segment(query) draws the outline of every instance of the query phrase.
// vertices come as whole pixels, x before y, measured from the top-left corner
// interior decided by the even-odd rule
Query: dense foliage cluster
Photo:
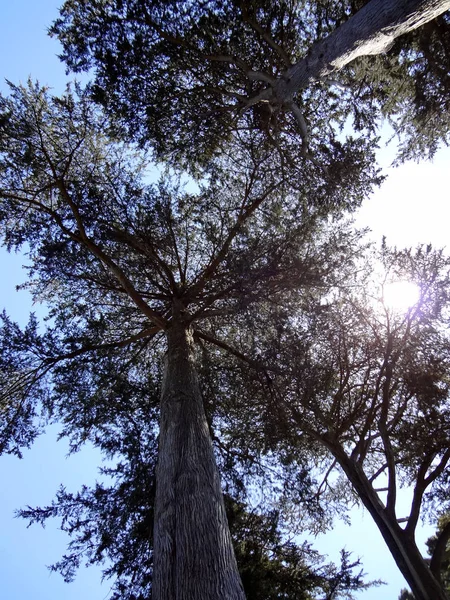
[[[341,70],[296,91],[292,102],[274,101],[268,91],[274,89],[293,65],[306,57],[315,43],[324,39],[367,4],[364,0],[275,2],[268,0],[247,2],[214,0],[200,3],[182,0],[168,2],[123,0],[81,2],[70,0],[64,4],[51,32],[63,43],[63,58],[72,71],[92,69],[93,75],[92,91],[95,99],[105,105],[114,122],[142,143],[151,143],[160,157],[175,159],[189,165],[203,163],[232,139],[236,130],[257,129],[264,131],[266,141],[292,161],[301,162],[306,153],[323,166],[333,157],[337,130],[350,120],[365,140],[373,134],[381,114],[389,118],[402,137],[402,157],[421,157],[435,152],[440,140],[448,141],[449,121],[449,80],[448,73],[450,29],[449,16],[445,14],[398,39],[389,54],[359,58]],[[345,156],[353,154],[349,146]]]

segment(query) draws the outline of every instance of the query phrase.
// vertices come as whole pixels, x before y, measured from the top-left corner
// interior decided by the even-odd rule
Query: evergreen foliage
[[[305,440],[309,448],[316,448],[316,467],[322,472],[316,495],[323,494],[327,503],[335,496],[349,503],[355,496],[369,511],[415,594],[421,598],[413,575],[418,570],[426,590],[438,589],[435,570],[423,560],[414,543],[415,530],[424,507],[430,515],[448,508],[448,466],[450,458],[449,392],[450,346],[448,334],[449,295],[449,260],[444,254],[429,247],[399,251],[383,247],[376,261],[363,256],[353,276],[349,274],[321,299],[315,299],[299,313],[297,305],[284,302],[283,313],[277,313],[272,322],[267,312],[263,322],[253,325],[261,360],[268,365],[276,363],[279,369],[271,385],[271,401],[255,379],[253,387],[246,390],[248,396],[259,400],[264,429],[271,432],[272,450],[294,464],[303,457]],[[414,281],[420,289],[420,300],[406,311],[395,310],[383,300],[383,286],[398,280]],[[398,513],[398,490],[406,485],[412,490],[412,502],[408,514]],[[255,425],[242,432],[239,443],[244,444],[258,435],[260,422],[251,420]],[[409,569],[402,562],[402,556],[408,556],[409,564],[418,564]],[[402,529],[398,522],[407,522]]]
[[[448,102],[449,19],[447,13],[393,41],[393,47],[388,54],[360,57],[342,68],[334,67],[326,76],[313,73],[305,78],[305,84],[288,96],[283,95],[283,82],[289,81],[294,66],[308,59],[315,44],[323,42],[361,9],[373,4],[375,13],[366,19],[376,19],[390,4],[348,0],[338,3],[327,0],[280,2],[257,0],[249,2],[213,0],[201,3],[182,0],[140,2],[132,0],[89,1],[67,0],[51,30],[63,44],[63,59],[71,70],[77,72],[90,69],[93,74],[92,95],[105,106],[116,124],[144,144],[152,143],[157,155],[192,167],[206,162],[242,129],[258,129],[264,131],[266,143],[283,154],[286,160],[298,164],[312,157],[318,164],[326,165],[336,143],[336,131],[352,119],[354,127],[365,139],[374,135],[381,113],[393,122],[402,139],[401,158],[431,156],[441,141],[448,142],[449,107]],[[441,13],[450,7],[443,1]]]
[[[62,519],[62,528],[74,536],[69,552],[55,567],[70,581],[84,556],[89,565],[109,559],[105,574],[117,576],[116,598],[148,597],[152,572],[151,561],[154,482],[163,355],[166,347],[164,331],[181,311],[198,345],[197,367],[203,382],[205,408],[219,456],[225,485],[233,492],[238,554],[254,597],[258,597],[256,578],[250,573],[267,564],[275,595],[304,579],[304,597],[330,585],[335,595],[366,586],[359,575],[351,574],[357,564],[344,555],[341,567],[317,566],[318,557],[308,549],[281,545],[282,524],[279,533],[270,506],[284,494],[277,489],[281,473],[276,458],[259,435],[230,462],[227,453],[228,396],[234,398],[235,385],[226,390],[221,353],[225,348],[239,363],[240,382],[252,371],[269,381],[270,377],[258,359],[256,345],[246,357],[242,352],[251,331],[253,317],[282,305],[283,297],[296,298],[299,308],[316,289],[333,282],[353,234],[336,226],[343,209],[358,204],[380,178],[367,156],[363,179],[355,176],[353,191],[347,181],[326,191],[305,180],[296,187],[286,185],[266,149],[250,136],[234,147],[234,153],[210,164],[207,176],[197,192],[187,191],[167,175],[155,184],[145,183],[145,164],[133,148],[108,136],[106,122],[84,93],[52,97],[46,89],[30,83],[27,87],[11,86],[11,96],[1,99],[0,156],[3,236],[8,248],[17,249],[27,242],[31,264],[28,288],[35,299],[47,303],[50,317],[43,333],[34,317],[23,331],[4,314],[1,332],[3,380],[1,450],[20,455],[20,447],[30,444],[44,422],[60,422],[74,452],[89,440],[114,464],[103,471],[115,484],[83,489],[75,495],[61,488],[52,507],[23,510],[23,516],[42,523],[52,515]],[[273,532],[272,550],[253,558],[242,547],[243,501],[259,480],[269,493],[256,522]],[[297,495],[309,496],[308,469],[304,463],[300,473],[294,473]],[[248,413],[242,410],[241,430],[248,428]]]
[[[158,476],[168,464],[176,495],[186,489],[184,509],[206,500],[218,516],[211,539],[230,540],[220,494],[203,492],[219,478],[199,483],[195,464],[189,475],[172,468],[187,457],[161,457],[175,408],[183,399],[189,427],[173,422],[181,448],[197,448],[191,437],[204,426],[206,455],[211,436],[221,476],[233,544],[248,599],[346,597],[367,586],[345,552],[340,567],[325,565],[309,546],[286,542],[286,533],[323,529],[356,498],[367,507],[413,591],[419,600],[442,600],[446,596],[432,563],[428,566],[415,548],[414,533],[423,504],[448,509],[449,418],[447,405],[450,352],[448,333],[449,259],[431,247],[404,251],[383,247],[375,257],[361,245],[361,235],[343,224],[343,214],[353,211],[382,179],[375,165],[376,132],[381,116],[387,117],[401,136],[400,158],[432,156],[440,142],[448,143],[448,14],[417,28],[394,29],[390,54],[384,42],[347,63],[335,48],[349,49],[348,32],[377,6],[389,7],[385,0],[333,2],[205,1],[67,0],[51,32],[63,42],[63,58],[73,71],[92,69],[93,81],[84,92],[77,88],[58,98],[39,85],[13,86],[9,97],[0,97],[0,233],[8,250],[27,247],[31,264],[28,290],[50,308],[44,331],[33,316],[23,331],[4,314],[0,334],[0,451],[19,455],[48,422],[58,422],[75,452],[89,439],[110,462],[104,469],[105,482],[73,494],[61,487],[52,506],[21,511],[33,523],[57,516],[72,538],[69,553],[54,567],[69,581],[84,558],[90,565],[107,561],[105,575],[116,577],[115,599],[137,600],[151,596],[154,546],[172,540],[176,509],[170,493],[158,504]],[[405,277],[420,285],[420,302],[405,312],[395,312],[378,296],[378,273],[386,281]],[[157,183],[148,183],[147,148],[156,156],[197,176],[197,183],[184,186],[169,168]],[[185,397],[178,397],[163,376],[165,362],[185,371],[179,379],[191,383]],[[397,488],[411,484],[414,499],[402,530],[396,510]],[[341,134],[352,118],[356,137]],[[433,2],[436,14],[443,13],[449,2]],[[302,67],[301,85],[287,89]],[[243,596],[235,576],[232,599]],[[426,15],[432,3],[422,2],[419,11]],[[198,373],[203,401],[195,390]],[[185,340],[175,349],[169,340]]]

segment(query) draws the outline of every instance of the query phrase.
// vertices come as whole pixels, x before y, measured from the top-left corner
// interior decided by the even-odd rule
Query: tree
[[[421,510],[426,502],[428,509],[447,510],[450,451],[450,432],[448,408],[450,357],[450,343],[447,324],[450,293],[450,261],[444,254],[429,247],[403,251],[391,250],[383,246],[376,263],[362,257],[352,278],[347,275],[332,293],[328,292],[321,300],[313,300],[309,313],[284,303],[284,314],[271,319],[269,315],[255,332],[262,359],[267,365],[275,361],[282,366],[272,382],[272,408],[267,407],[267,391],[259,391],[260,411],[264,413],[266,431],[271,431],[273,448],[285,461],[295,463],[296,450],[303,452],[304,439],[322,460],[315,463],[324,474],[316,494],[327,492],[348,496],[349,488],[342,483],[342,476],[351,484],[352,493],[367,509],[381,533],[398,566],[411,588],[415,598],[422,600],[446,599],[446,592],[439,580],[438,554],[428,565],[415,545],[415,533]],[[383,289],[390,281],[414,281],[420,289],[420,301],[404,312],[393,309],[385,302]],[[404,486],[412,488],[409,514],[398,514],[397,491]],[[258,432],[249,427],[241,436],[251,438]],[[258,383],[246,393],[257,396]]]
[[[284,2],[261,0],[249,2],[229,1],[187,2],[182,0],[141,2],[117,0],[84,2],[67,0],[51,31],[63,44],[63,58],[71,71],[91,70],[94,79],[92,89],[94,97],[107,107],[114,121],[142,143],[151,143],[159,156],[194,166],[205,163],[239,129],[253,127],[265,131],[267,142],[295,163],[310,159],[325,167],[338,129],[353,115],[355,127],[366,137],[373,133],[381,113],[390,118],[398,131],[406,134],[403,156],[433,154],[439,141],[448,141],[448,90],[449,24],[448,15],[435,19],[450,8],[448,0],[411,0],[402,3],[385,0],[332,2],[327,0]],[[393,54],[379,58],[393,45]]]
[[[445,105],[447,20],[443,17],[429,52],[416,43],[415,28],[448,9],[448,2],[406,2],[404,13],[389,9],[387,2],[347,3],[336,10],[331,3],[148,2],[66,2],[53,31],[63,41],[67,63],[73,69],[96,68],[96,79],[88,92],[108,108],[110,123],[95,113],[86,98],[79,104],[69,97],[48,101],[42,91],[15,92],[15,100],[2,102],[2,161],[3,233],[10,248],[30,243],[35,275],[34,293],[50,302],[56,326],[41,337],[34,322],[22,333],[5,318],[4,348],[5,416],[3,448],[13,450],[33,437],[35,399],[65,423],[67,431],[81,442],[100,411],[110,415],[122,394],[141,394],[146,385],[136,371],[148,364],[148,374],[156,368],[150,347],[163,339],[168,346],[162,392],[155,511],[153,591],[156,597],[213,595],[242,598],[210,437],[210,427],[196,376],[194,343],[215,345],[252,368],[270,393],[274,373],[258,359],[257,350],[265,338],[256,339],[244,321],[250,314],[256,326],[265,316],[279,319],[269,332],[282,328],[284,312],[295,304],[297,312],[308,300],[313,286],[329,287],[336,262],[345,258],[343,233],[321,230],[324,218],[356,205],[379,178],[372,165],[376,123],[382,111],[393,119],[405,118],[412,131],[406,152],[416,151],[420,115],[430,144],[447,139],[446,118],[436,127],[427,125],[427,118]],[[120,143],[114,144],[104,131],[123,139],[125,134],[176,164],[185,165],[204,182],[200,194],[183,195],[166,182],[148,189],[137,176],[137,161]],[[399,53],[399,81],[410,83],[420,63],[423,70],[422,85],[386,96],[383,60],[375,64],[379,87],[364,76],[365,61],[346,66],[345,54],[354,43],[361,54],[386,50],[378,35],[389,31],[388,42],[409,31],[408,61]],[[271,444],[287,450],[289,440],[271,439],[269,420],[265,437],[255,437],[252,448],[269,460]],[[364,136],[342,140],[337,132],[351,113]],[[364,27],[379,9],[381,21],[372,29]],[[205,569],[211,577],[201,591],[196,588]],[[251,423],[241,418],[231,437]],[[300,476],[287,460],[286,475]],[[199,548],[197,532],[203,541],[198,555],[183,548]],[[213,355],[201,368],[218,366]],[[225,424],[239,413],[225,416],[217,409]],[[121,361],[112,360],[112,352],[122,352]],[[270,405],[254,422],[270,415]],[[335,72],[338,80],[321,82]],[[232,454],[227,438],[224,451]]]
[[[51,569],[63,575],[66,581],[71,581],[84,558],[88,564],[108,564],[103,574],[114,579],[112,600],[143,600],[152,597],[153,544],[152,540],[155,469],[157,446],[152,424],[143,418],[137,419],[136,408],[132,411],[124,407],[117,419],[106,424],[97,423],[98,438],[96,443],[111,459],[116,455],[120,463],[104,470],[108,482],[98,483],[91,489],[85,486],[76,494],[70,493],[62,486],[51,506],[23,509],[19,515],[34,523],[44,524],[48,518],[56,518],[61,521],[61,528],[71,536],[68,552]],[[348,552],[342,551],[341,565],[325,564],[323,558],[306,542],[299,546],[292,541],[286,541],[280,521],[280,513],[274,510],[264,513],[249,509],[243,502],[234,500],[229,494],[225,494],[225,506],[238,566],[247,600],[278,600],[283,597],[292,600],[311,600],[318,597],[335,598],[348,598],[351,591],[365,589],[374,583],[364,584],[361,571],[352,572],[359,567],[359,561],[350,562]],[[151,405],[157,405],[158,398],[153,397],[151,402],[144,395],[140,416],[144,416]]]
[[[245,329],[220,339],[254,303],[276,303],[297,286],[306,291],[328,281],[351,235],[332,228],[324,229],[324,215],[339,215],[343,207],[357,205],[378,179],[369,155],[361,157],[361,176],[353,176],[330,189],[304,177],[299,190],[287,186],[267,150],[250,136],[241,138],[241,145],[209,166],[208,178],[197,193],[183,192],[175,181],[163,180],[156,185],[146,185],[142,179],[145,165],[134,150],[108,136],[106,119],[96,111],[85,94],[50,98],[47,89],[31,84],[26,88],[11,86],[11,96],[0,100],[0,160],[1,232],[9,250],[27,243],[32,264],[29,285],[35,299],[48,303],[50,324],[42,335],[34,318],[23,332],[4,315],[2,334],[2,450],[17,453],[37,435],[36,420],[40,409],[44,418],[58,420],[75,449],[89,438],[107,451],[119,427],[124,427],[124,455],[140,420],[147,420],[145,454],[154,456],[158,431],[158,458],[155,472],[152,589],[153,598],[244,598],[227,523],[219,475],[211,441],[211,422],[221,410],[205,412],[196,367],[196,346],[200,343],[223,349],[262,374],[258,361],[243,355],[239,348]],[[123,516],[113,509],[109,518],[123,528]],[[60,567],[70,574],[75,562],[71,559]],[[116,540],[119,565],[124,542]]]
[[[450,522],[447,514],[443,514],[438,520],[438,528],[436,534],[427,540],[428,552],[431,558],[430,561],[430,569],[441,583],[448,594],[450,592],[449,553],[448,543],[450,538]]]

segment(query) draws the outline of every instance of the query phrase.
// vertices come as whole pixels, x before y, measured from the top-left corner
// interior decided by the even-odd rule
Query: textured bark
[[[181,322],[172,325],[166,332],[168,345],[161,401],[161,415],[158,464],[156,474],[156,489],[154,535],[154,574],[152,596],[154,600],[245,600],[226,517],[219,475],[215,460],[194,363],[192,333]]]
[[[306,57],[291,67],[276,84],[276,96],[280,101],[289,102],[296,92],[307,87],[313,81],[322,79],[339,70],[358,57],[383,53],[388,50],[396,38],[425,24],[450,9],[450,0],[372,0],[367,5],[326,38],[313,46]]]
[[[334,448],[332,452],[349,479],[362,502],[371,515],[392,555],[399,569],[408,583],[414,595],[415,600],[448,600],[448,597],[442,587],[425,562],[412,536],[406,534],[396,521],[395,515],[389,514],[358,463],[348,458],[344,451]]]

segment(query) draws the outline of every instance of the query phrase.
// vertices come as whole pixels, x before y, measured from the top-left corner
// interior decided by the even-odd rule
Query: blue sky
[[[66,548],[67,535],[57,529],[57,522],[49,523],[44,530],[37,525],[27,529],[25,521],[14,518],[14,511],[19,507],[49,504],[61,482],[71,491],[77,491],[83,483],[92,484],[97,477],[98,454],[92,449],[66,458],[67,446],[64,441],[56,442],[58,430],[53,425],[39,438],[29,451],[25,451],[23,460],[3,455],[0,460],[0,479],[2,486],[0,501],[0,568],[1,596],[10,600],[22,600],[27,597],[36,600],[78,600],[82,597],[98,600],[102,600],[108,596],[110,585],[107,581],[101,586],[101,571],[97,568],[81,569],[75,582],[66,585],[59,574],[50,572],[46,567],[60,559]],[[2,3],[0,18],[0,89],[4,94],[7,90],[4,80],[8,79],[14,83],[23,82],[30,76],[60,92],[64,89],[66,79],[64,66],[56,56],[59,50],[58,43],[46,36],[46,29],[57,15],[58,2],[50,0],[16,0],[9,3]],[[21,255],[7,255],[2,248],[0,254],[2,281],[0,293],[0,310],[5,308],[11,316],[22,324],[27,321],[30,310],[41,312],[39,307],[33,307],[26,291],[15,292],[15,285],[26,280],[26,272],[21,269],[24,259]]]
[[[63,442],[56,443],[57,428],[51,427],[24,456],[22,461],[12,457],[2,457],[0,461],[0,479],[3,485],[0,500],[0,576],[3,597],[14,600],[31,597],[35,600],[77,600],[81,597],[102,600],[108,596],[110,584],[100,585],[100,570],[95,568],[81,569],[75,582],[67,586],[58,574],[50,574],[45,566],[59,559],[65,549],[66,536],[57,529],[57,523],[51,523],[44,529],[35,526],[27,530],[24,521],[12,518],[14,510],[25,505],[42,505],[50,502],[60,482],[74,492],[83,483],[89,484],[95,481],[99,457],[91,449],[66,459],[67,449]],[[390,178],[360,211],[358,225],[370,225],[377,240],[385,233],[389,243],[401,246],[431,241],[434,245],[443,246],[448,243],[445,210],[447,178],[450,153],[442,151],[432,164],[409,164],[390,171]],[[46,29],[57,15],[57,3],[51,0],[16,0],[2,6],[0,16],[0,89],[5,92],[4,78],[16,83],[31,77],[49,85],[57,92],[63,90],[66,79],[64,67],[55,56],[59,50],[58,43],[46,36]],[[352,528],[340,522],[332,533],[317,539],[318,549],[336,558],[338,548],[345,546],[363,558],[363,565],[370,578],[383,578],[390,585],[361,594],[360,599],[375,600],[381,597],[396,600],[403,580],[368,515],[361,512],[356,513]],[[20,255],[6,255],[1,249],[2,288],[0,292],[0,310],[4,307],[13,318],[24,324],[32,307],[26,292],[15,292],[14,286],[26,279],[26,273],[20,269],[25,259]],[[382,161],[387,165],[392,157],[392,150],[382,153]],[[424,540],[429,533],[429,529],[421,535]]]

